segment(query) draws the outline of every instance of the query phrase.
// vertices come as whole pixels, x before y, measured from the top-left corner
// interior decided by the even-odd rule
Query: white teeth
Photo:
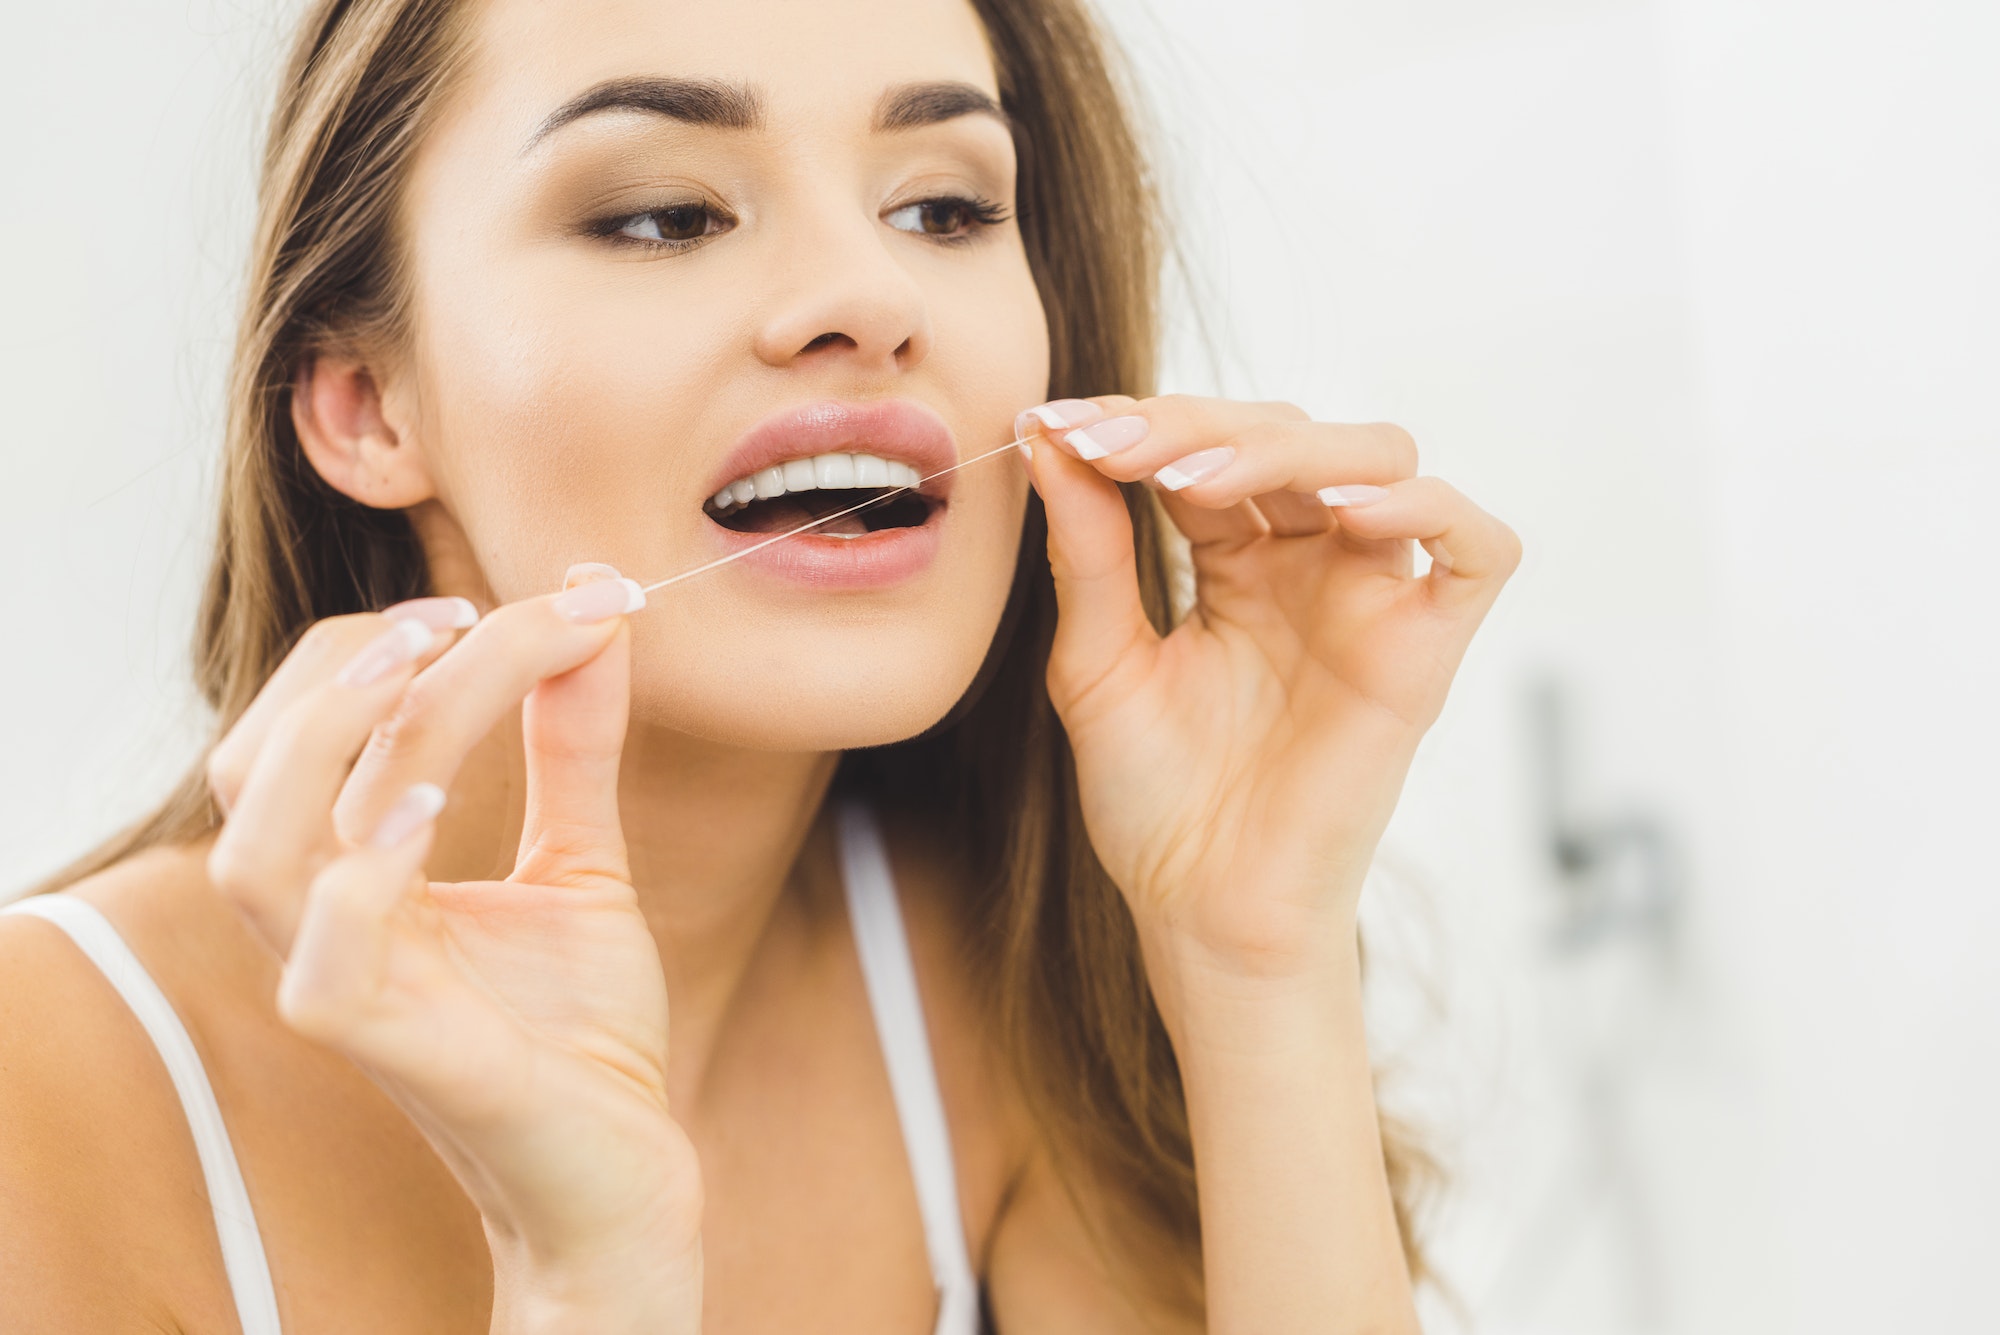
[[[816,481],[819,488],[842,489],[854,487],[855,478],[855,461],[851,455],[843,454],[820,455],[814,459]]]
[[[757,499],[768,499],[789,493],[820,489],[914,487],[922,482],[922,474],[912,465],[867,454],[841,452],[791,460],[737,480],[717,492],[708,503],[713,510],[725,511]]]

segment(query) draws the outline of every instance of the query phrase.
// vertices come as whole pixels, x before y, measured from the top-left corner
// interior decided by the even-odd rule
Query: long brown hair
[[[291,423],[289,394],[303,360],[322,347],[391,347],[407,328],[395,204],[413,152],[463,50],[463,7],[452,0],[319,0],[305,17],[279,91],[264,157],[257,229],[229,390],[219,525],[195,637],[195,678],[223,733],[236,720],[304,630],[317,619],[381,607],[428,591],[430,574],[407,515],[357,505],[326,484],[305,459]],[[1043,685],[1056,614],[1040,503],[1030,501],[1011,603],[976,697],[920,739],[846,756],[842,780],[938,820],[969,855],[976,963],[1016,1075],[1072,1194],[1086,1181],[1122,1209],[1120,1233],[1142,1229],[1176,1256],[1179,1291],[1162,1295],[1193,1312],[1202,1305],[1195,1169],[1177,1062],[1152,1000],[1129,911],[1094,855],[1082,822],[1071,752]],[[1002,102],[1017,128],[1019,225],[1050,327],[1051,397],[1152,393],[1164,233],[1117,64],[1080,0],[973,0],[994,53]],[[220,822],[200,766],[150,815],[36,889],[53,890],[154,845],[196,841]],[[1147,491],[1128,487],[1144,605],[1163,632],[1173,622],[1171,529]],[[1410,1187],[1426,1163],[1385,1120],[1384,1149],[1408,1257],[1422,1271],[1409,1214]]]

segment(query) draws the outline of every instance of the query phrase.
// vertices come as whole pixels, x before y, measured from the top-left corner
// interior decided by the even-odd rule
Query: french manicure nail
[[[1039,426],[1053,434],[1072,428],[1084,426],[1102,417],[1102,410],[1088,400],[1078,399],[1062,399],[1043,404],[1026,410],[1017,415],[1014,434],[1018,437],[1030,434]]]
[[[560,615],[576,624],[589,624],[637,611],[645,606],[646,598],[641,586],[633,579],[621,577],[613,579],[599,579],[572,587],[555,598],[551,606]]]
[[[1178,491],[1215,477],[1235,459],[1236,452],[1233,446],[1222,446],[1200,451],[1177,460],[1158,470],[1154,476],[1161,485],[1170,491]]]
[[[1087,461],[1097,460],[1135,445],[1147,435],[1150,426],[1145,418],[1137,416],[1121,416],[1103,420],[1086,429],[1071,430],[1062,439],[1077,456]]]
[[[1431,558],[1433,565],[1449,572],[1454,569],[1454,562],[1450,552],[1441,542],[1434,539],[1424,541],[1422,545]]]
[[[1388,488],[1363,484],[1353,484],[1344,486],[1331,486],[1320,489],[1315,494],[1327,507],[1359,507],[1376,503],[1389,495]]]
[[[583,583],[604,579],[617,579],[621,577],[619,571],[609,564],[598,562],[582,562],[570,566],[564,575],[563,587],[567,589]]]
[[[369,643],[343,668],[336,678],[337,684],[349,687],[364,687],[377,681],[395,669],[414,661],[432,643],[433,631],[424,621],[414,619],[397,619],[392,626]]]
[[[395,620],[414,620],[435,631],[469,628],[477,622],[479,615],[475,605],[467,598],[452,596],[418,598],[393,605],[383,610],[383,615]]]
[[[442,788],[429,782],[420,782],[407,789],[384,814],[369,840],[371,846],[378,849],[395,848],[434,819],[444,807],[447,796]]]

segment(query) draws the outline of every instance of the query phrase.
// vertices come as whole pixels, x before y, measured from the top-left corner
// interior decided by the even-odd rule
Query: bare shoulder
[[[196,1290],[182,1294],[160,1285],[159,1276],[218,1274],[220,1258],[192,1139],[166,1069],[139,1021],[102,973],[57,925],[32,915],[0,915],[0,1147],[0,1281],[8,1328],[133,1330],[228,1327],[231,1317]],[[188,854],[165,851],[134,858],[62,892],[104,911],[123,935],[141,924],[116,909],[143,903],[146,917],[171,911],[147,898],[170,898],[191,873]]]

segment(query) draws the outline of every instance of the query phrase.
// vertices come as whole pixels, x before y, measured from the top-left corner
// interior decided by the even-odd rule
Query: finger
[[[1260,421],[1231,434],[1185,440],[1200,448],[1163,464],[1154,475],[1162,487],[1199,507],[1223,508],[1281,491],[1311,496],[1326,486],[1340,484],[1386,485],[1415,476],[1417,453],[1406,432],[1386,424],[1360,426],[1305,421]]]
[[[435,818],[446,802],[442,788],[418,783],[392,806],[369,841],[321,870],[312,881],[278,991],[277,1006],[282,1017],[295,1030],[319,1041],[348,1048],[384,986],[391,915],[415,888],[434,838]]]
[[[1274,528],[1257,506],[1248,502],[1224,508],[1202,507],[1188,503],[1176,495],[1161,489],[1159,493],[1163,508],[1194,549],[1228,548],[1258,540],[1270,534]]]
[[[1048,554],[1057,595],[1059,615],[1049,665],[1049,688],[1059,708],[1065,708],[1132,662],[1135,650],[1145,653],[1159,642],[1140,601],[1131,519],[1121,490],[1089,467],[1042,439],[1031,442],[1031,474],[1048,518]]]
[[[1084,427],[1110,416],[1128,412],[1138,401],[1126,395],[1108,395],[1090,399],[1069,398],[1056,400],[1028,409],[1017,415],[1014,434],[1018,440],[1040,435],[1060,445],[1077,458],[1075,448],[1062,444],[1068,430]]]
[[[630,635],[622,627],[606,648],[580,666],[538,683],[523,704],[523,734],[526,758],[525,819],[514,876],[544,885],[586,885],[599,880],[628,881],[630,875],[618,804],[618,775],[628,722],[630,690]],[[615,569],[594,563],[570,569],[565,587],[619,577]]]
[[[212,882],[281,957],[289,952],[307,885],[323,864],[340,850],[331,814],[352,765],[375,727],[391,714],[414,673],[418,659],[433,646],[434,633],[417,620],[377,621],[378,634],[333,677],[296,699],[271,722],[238,793],[236,803],[210,851],[206,867]]]
[[[293,1030],[344,1053],[389,1088],[416,1092],[418,1106],[405,1108],[427,1125],[465,1125],[517,1096],[494,1073],[526,1073],[530,1068],[521,1051],[523,1033],[448,965],[426,925],[397,922],[400,916],[425,913],[423,866],[435,839],[434,818],[444,799],[442,789],[419,783],[393,803],[372,840],[331,863],[315,878],[278,993],[279,1014]]]
[[[231,810],[250,766],[276,718],[304,694],[332,678],[363,646],[383,632],[383,619],[418,621],[441,633],[467,628],[477,621],[477,610],[467,599],[455,597],[413,599],[390,607],[378,614],[358,614],[324,619],[311,625],[209,756],[206,769],[211,790],[224,813]],[[441,635],[425,656],[442,650],[449,638]]]
[[[495,610],[411,682],[394,714],[374,731],[335,807],[336,828],[353,842],[372,830],[391,801],[417,782],[430,782],[448,790],[467,753],[542,680],[568,672],[596,655],[615,637],[625,614],[644,606],[644,596],[635,581],[622,579],[591,582],[561,593],[526,599]]]
[[[1092,461],[1105,457],[1106,449],[1091,439],[1087,428],[1109,419],[1129,419],[1141,401],[1128,396],[1111,395],[1090,399],[1060,399],[1025,411],[1016,418],[1016,437],[1025,438],[1040,434],[1072,457]],[[1201,511],[1175,503],[1170,493],[1162,494],[1168,516],[1193,546],[1238,545],[1262,537],[1270,531],[1270,523],[1249,504],[1226,510]],[[1113,434],[1128,428],[1113,424]],[[1107,443],[1123,437],[1106,436]],[[1072,431],[1082,431],[1071,440]]]
[[[1520,562],[1521,544],[1513,530],[1439,478],[1419,477],[1383,487],[1328,487],[1340,528],[1353,537],[1370,541],[1418,540],[1432,556],[1432,567],[1427,580],[1435,598],[1450,605],[1492,600]]]
[[[1280,456],[1298,470],[1331,459],[1345,481],[1387,482],[1416,474],[1416,449],[1407,432],[1388,424],[1358,425],[1312,422],[1299,407],[1282,403],[1252,403],[1172,395],[1138,402],[1122,413],[1060,437],[1067,446],[1090,442],[1084,451],[1101,473],[1118,481],[1152,480],[1169,491],[1179,492],[1218,476],[1241,456]],[[1228,505],[1286,485],[1284,471],[1267,467],[1255,476],[1272,479],[1264,486],[1250,485],[1236,490]]]

